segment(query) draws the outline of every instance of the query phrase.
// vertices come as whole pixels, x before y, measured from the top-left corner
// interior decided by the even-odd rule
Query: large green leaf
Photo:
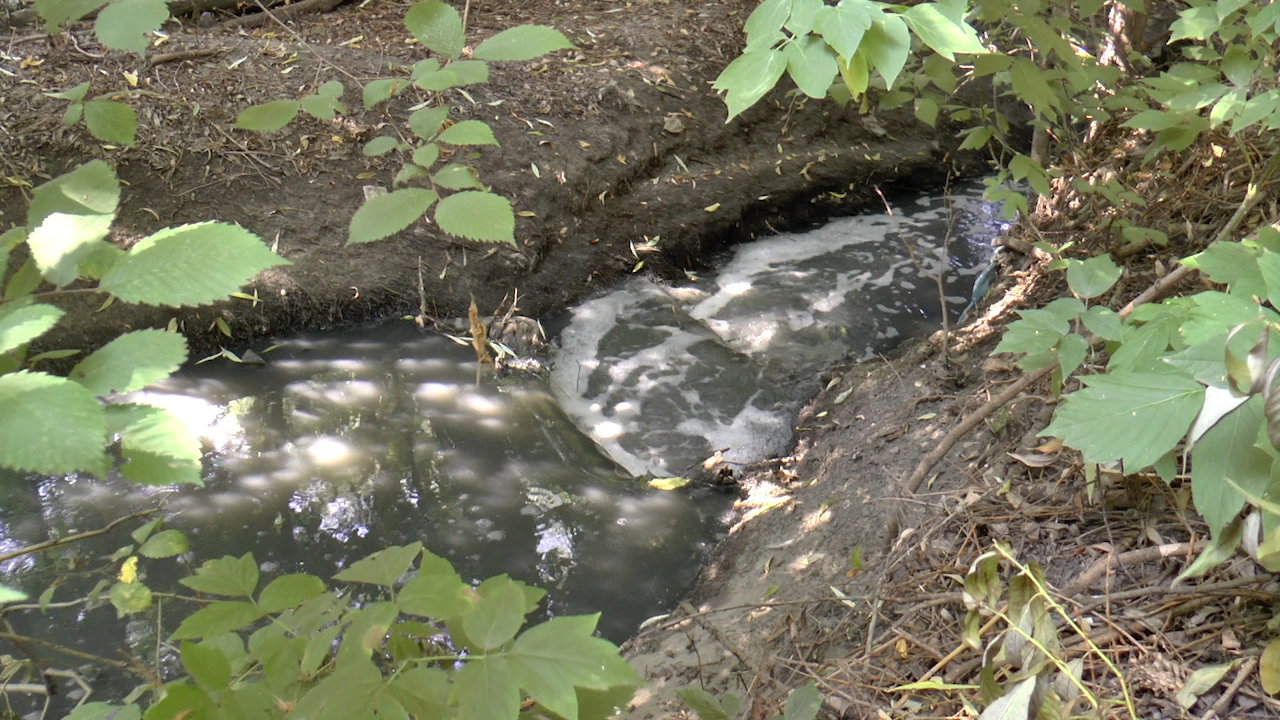
[[[382,196],[372,198],[364,203],[353,216],[350,223],[348,245],[357,244],[382,239],[403,230],[424,214],[439,197],[434,191],[420,188],[404,188]]]
[[[336,581],[374,584],[389,588],[408,571],[422,550],[422,543],[416,542],[406,546],[390,546],[357,561],[334,576]]]
[[[102,407],[90,392],[79,385],[63,378],[36,372],[19,371],[0,376],[0,466],[52,475],[77,471],[101,474],[105,468],[104,449],[106,430]]]
[[[162,230],[140,241],[105,274],[100,283],[100,288],[128,302],[175,306],[207,304],[226,297],[248,282],[259,272],[273,266],[292,264],[273,252],[256,236],[239,226],[220,223],[206,222]]]
[[[31,341],[52,328],[65,313],[55,306],[44,304],[33,304],[13,311],[0,317],[0,354],[6,353]]]
[[[551,52],[575,47],[561,32],[548,27],[532,25],[522,25],[502,31],[479,44],[471,55],[478,60],[501,61],[521,61],[534,59]]]
[[[519,636],[510,652],[505,654],[520,686],[546,707],[562,717],[575,717],[578,711],[575,687],[601,690],[622,685],[639,685],[639,676],[618,654],[617,647],[607,641],[592,636],[599,615],[556,618],[531,628]]]
[[[957,6],[940,3],[922,3],[908,8],[902,15],[915,33],[922,41],[936,52],[949,60],[953,60],[956,53],[980,54],[987,52],[986,48],[980,43],[974,30],[963,19],[963,5]]]
[[[399,611],[396,603],[384,602],[368,603],[359,610],[348,614],[346,619],[348,623],[336,660],[338,667],[343,667],[349,664],[367,662],[372,652],[382,645],[388,630],[398,617]]]
[[[79,276],[78,262],[94,250],[100,240],[107,236],[114,216],[107,214],[69,214],[56,212],[45,217],[40,225],[27,238],[32,255],[45,279],[57,286],[68,285]]]
[[[226,688],[231,678],[231,665],[226,655],[216,646],[205,643],[194,643],[183,641],[180,648],[180,655],[184,668],[198,684],[210,690],[217,691]]]
[[[874,21],[864,34],[860,47],[885,80],[887,88],[892,89],[897,78],[910,56],[911,46],[910,32],[905,22],[897,15],[881,12],[872,16]]]
[[[277,613],[297,606],[308,600],[319,596],[324,593],[325,587],[323,581],[314,576],[303,574],[289,574],[274,579],[263,589],[258,604],[270,613]]]
[[[240,630],[266,615],[266,611],[249,602],[237,601],[219,601],[203,608],[188,616],[171,635],[171,640],[194,639],[202,639]]]
[[[447,189],[458,190],[475,189],[484,190],[484,186],[479,180],[477,171],[472,167],[455,163],[450,163],[432,175],[432,182],[436,185]],[[424,160],[433,158],[424,156]]]
[[[448,107],[424,107],[412,113],[409,118],[410,129],[421,139],[429,141],[435,137],[448,115]]]
[[[241,129],[262,132],[270,132],[282,129],[292,121],[301,107],[301,102],[292,100],[279,99],[259,105],[246,108],[239,113],[234,126]]]
[[[1110,289],[1120,277],[1122,269],[1114,263],[1108,255],[1102,254],[1084,261],[1068,260],[1067,278],[1070,288],[1079,298],[1088,299],[1097,297]]]
[[[128,50],[140,56],[144,56],[148,43],[146,34],[160,29],[169,16],[168,6],[164,0],[114,0],[99,13],[95,23],[95,31],[101,44],[109,49]]]
[[[468,661],[462,669],[455,674],[454,683],[459,705],[458,717],[468,720],[513,720],[519,713],[520,695],[517,683],[506,660],[500,656],[489,656]]]
[[[84,119],[90,134],[97,139],[106,142],[131,146],[135,144],[137,124],[137,115],[131,106],[120,102],[108,100],[92,100],[84,104]]]
[[[431,0],[424,2],[415,2],[405,16],[405,25],[410,32],[425,48],[450,59],[457,58],[461,53],[465,39],[461,18],[456,10],[446,3],[438,0]]]
[[[186,342],[182,335],[156,329],[146,329],[123,334],[92,353],[73,368],[68,377],[86,388],[96,396],[105,397],[113,393],[122,394],[138,390],[168,377],[186,361],[188,356]]]
[[[300,720],[304,718],[311,720],[368,720],[376,717],[390,719],[404,716],[404,710],[375,714],[375,710],[389,685],[376,665],[367,660],[342,667],[323,679],[303,696],[288,717]],[[503,720],[514,720],[515,713]]]
[[[35,6],[41,18],[45,21],[46,31],[52,34],[56,32],[58,27],[69,21],[73,21],[82,18],[106,4],[107,0],[36,0]]]
[[[452,125],[439,135],[438,141],[455,145],[499,145],[491,129],[487,123],[477,120],[466,120]]]
[[[178,581],[185,586],[199,592],[227,596],[251,598],[256,588],[259,576],[258,566],[251,552],[239,558],[229,556],[204,562],[194,576],[182,578]]]
[[[787,64],[786,55],[783,51],[763,47],[754,49],[750,48],[728,65],[715,80],[714,89],[727,91],[726,103],[728,107],[727,123],[754,104],[767,92],[774,87],[786,69]]]
[[[814,30],[840,55],[847,58],[852,58],[859,48],[865,33],[872,24],[872,12],[879,12],[866,0],[844,0],[835,6],[827,6],[818,11],[813,20]]]
[[[1104,462],[1123,460],[1127,471],[1135,472],[1153,463],[1175,446],[1186,433],[1202,404],[1204,389],[1199,383],[1180,374],[1169,373],[1161,374],[1122,371],[1085,378],[1088,387],[1066,396],[1052,423],[1040,434],[1060,438],[1068,445],[1083,452],[1086,462]]]
[[[32,228],[40,226],[46,217],[54,213],[61,213],[81,215],[113,215],[116,211],[120,196],[120,187],[113,168],[102,160],[95,160],[40,186],[34,190],[27,216],[27,225]]]
[[[458,574],[444,561],[425,551],[418,576],[409,580],[401,590],[397,598],[401,609],[404,613],[443,620],[454,618],[470,607],[461,594],[469,589]],[[443,566],[430,562],[428,556],[442,562]]]
[[[795,37],[803,37],[813,30],[815,16],[824,6],[823,0],[792,0],[790,13],[783,26]]]
[[[1019,310],[1021,319],[1010,323],[993,353],[1033,353],[1043,351],[1056,346],[1062,336],[1070,331],[1070,324],[1049,310]]]
[[[788,20],[793,8],[793,0],[764,0],[752,12],[748,17],[743,28],[749,46],[780,36],[780,30]]]
[[[138,555],[149,558],[168,558],[187,552],[189,548],[187,537],[181,532],[174,529],[167,529],[153,535],[138,549]]]
[[[447,69],[455,74],[457,84],[463,86],[467,85],[489,83],[489,73],[488,64],[482,61],[466,60],[468,61],[455,61],[448,64]]]
[[[464,617],[463,627],[467,636],[478,650],[491,650],[499,647],[514,637],[524,621],[525,598],[520,585],[504,577],[499,579],[499,584],[470,611]]]
[[[396,673],[388,689],[389,694],[396,698],[407,711],[419,718],[445,717],[449,696],[448,676],[440,668],[419,666]]]
[[[1270,479],[1271,460],[1267,453],[1255,446],[1264,418],[1262,396],[1257,395],[1218,422],[1196,442],[1192,455],[1192,491],[1195,504],[1215,537],[1231,522],[1248,499],[1225,481],[1229,479],[1248,492],[1261,497]]]
[[[477,191],[466,191],[452,194],[441,200],[435,211],[435,220],[442,230],[451,234],[473,240],[514,244],[514,213],[508,200],[500,195]]]
[[[1259,252],[1238,242],[1216,242],[1196,257],[1196,264],[1202,272],[1215,282],[1228,285],[1229,291],[1247,298],[1254,296],[1266,298],[1268,290]]]
[[[131,481],[147,485],[202,484],[201,469],[201,446],[198,438],[189,425],[170,411],[152,406],[123,404],[107,407],[108,425],[121,435],[121,455],[127,462],[121,466],[121,473]]]
[[[816,37],[810,35],[799,39],[787,45],[784,51],[786,55],[788,72],[799,89],[809,96],[818,99],[825,97],[834,77],[838,71],[835,54],[827,43]]]

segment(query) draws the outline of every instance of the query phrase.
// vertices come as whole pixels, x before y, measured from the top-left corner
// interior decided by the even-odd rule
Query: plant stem
[[[108,533],[121,524],[128,521],[148,516],[160,510],[156,508],[131,514],[117,519],[100,529],[77,534],[63,538],[48,541],[25,547],[8,553],[0,554],[0,563],[19,557]]]

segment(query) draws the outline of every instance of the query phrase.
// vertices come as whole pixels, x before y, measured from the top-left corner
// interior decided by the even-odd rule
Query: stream
[[[405,321],[283,340],[264,366],[235,365],[221,360],[191,367],[131,399],[169,407],[202,431],[205,487],[156,488],[73,476],[40,478],[0,473],[0,553],[103,526],[115,518],[162,504],[168,526],[187,532],[193,551],[174,560],[143,561],[144,582],[167,591],[205,559],[252,551],[266,581],[282,573],[307,572],[324,577],[383,546],[421,541],[472,580],[505,573],[548,589],[545,615],[603,611],[600,634],[620,643],[646,618],[664,612],[689,583],[720,532],[734,496],[723,489],[693,486],[670,492],[648,487],[648,476],[680,476],[718,450],[729,463],[746,463],[788,452],[794,443],[792,419],[824,368],[843,357],[868,358],[939,325],[938,270],[946,268],[946,304],[955,320],[1004,223],[973,182],[953,189],[952,214],[940,197],[898,197],[894,215],[870,214],[836,220],[805,234],[780,234],[740,246],[722,258],[717,271],[675,287],[637,278],[544,324],[553,337],[549,378],[526,373],[486,374],[478,385],[473,351]],[[12,617],[18,632],[115,658],[118,648],[151,659],[157,648],[155,613],[119,620],[105,603]],[[54,578],[44,559],[26,556],[0,564],[0,580],[38,597]],[[74,549],[93,567],[129,540],[121,532],[79,543]],[[96,581],[71,575],[53,594],[54,603],[83,595]],[[177,605],[164,605],[163,636],[182,620]]]

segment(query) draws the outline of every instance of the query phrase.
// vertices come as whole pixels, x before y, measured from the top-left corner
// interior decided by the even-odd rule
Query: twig
[[[222,48],[202,48],[165,53],[153,56],[147,60],[147,65],[152,66],[167,63],[212,56],[221,54],[226,51]]]
[[[11,642],[22,642],[38,644],[49,648],[55,651],[69,656],[106,664],[118,668],[131,668],[131,663],[115,660],[66,647],[49,641],[27,636],[23,636],[5,632],[0,632],[0,640],[5,640]]]
[[[1061,590],[1061,595],[1070,598],[1087,589],[1091,584],[1116,567],[1124,564],[1148,562],[1154,560],[1173,557],[1185,557],[1204,548],[1207,543],[1198,540],[1198,542],[1174,543],[1140,549],[1118,554],[1108,555],[1100,559],[1084,571],[1073,581]]]
[[[86,532],[25,547],[8,553],[0,554],[0,563],[16,558],[52,548],[105,534],[124,522],[148,516],[159,511],[158,507],[148,510],[139,512],[117,519],[100,529]]]
[[[1230,685],[1224,691],[1221,696],[1201,718],[1201,720],[1211,720],[1215,717],[1221,717],[1232,700],[1258,664],[1258,658],[1250,657],[1244,663]]]

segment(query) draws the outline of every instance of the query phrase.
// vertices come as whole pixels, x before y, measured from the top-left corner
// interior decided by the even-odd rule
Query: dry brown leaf
[[[479,318],[478,309],[473,298],[468,311],[469,321],[473,347],[476,353],[478,362],[485,364],[492,364],[492,360],[487,351],[487,330]]]

